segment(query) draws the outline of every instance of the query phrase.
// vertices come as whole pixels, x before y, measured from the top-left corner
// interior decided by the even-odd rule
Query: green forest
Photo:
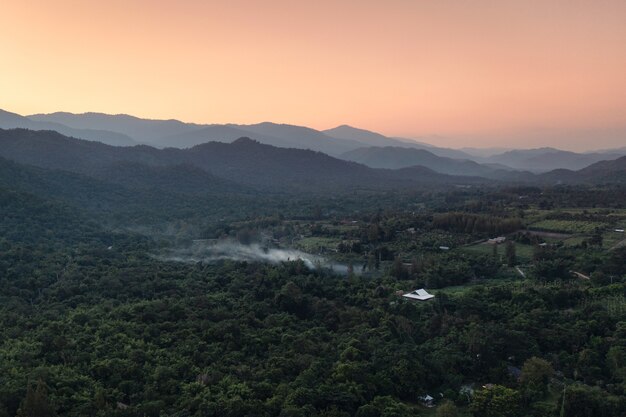
[[[176,151],[144,147],[118,148],[30,131],[3,132],[12,160],[0,158],[0,417],[105,416],[172,417],[243,416],[278,417],[391,417],[400,416],[479,417],[626,417],[626,190],[621,182],[559,184],[461,181],[455,177],[428,176],[404,182],[395,180],[401,174],[373,170],[308,151],[267,147],[249,140]],[[246,181],[232,183],[238,172],[207,171],[184,164],[202,150],[232,152],[241,150]],[[301,158],[316,158],[342,182],[327,182],[322,175],[308,188],[311,167],[298,165]],[[267,167],[284,157],[269,178],[258,172],[254,161],[256,149],[262,149]],[[420,289],[435,297],[421,301],[403,296]],[[152,157],[176,157],[177,166],[162,162],[141,164]],[[48,145],[53,151],[33,156]],[[32,137],[42,141],[29,148]],[[354,173],[341,178],[341,169]]]
[[[619,190],[588,189],[589,200],[566,207],[568,190],[524,190],[530,197],[519,201],[517,188],[414,195],[412,204],[398,204],[406,195],[388,194],[308,199],[300,195],[297,210],[265,206],[240,208],[220,221],[203,221],[198,214],[171,225],[171,234],[147,234],[111,226],[57,199],[46,199],[4,188],[0,193],[0,310],[0,416],[400,416],[621,416],[626,410],[626,246],[613,244],[612,230],[626,222],[626,212],[619,208]],[[347,273],[310,268],[300,259],[271,263],[224,260],[213,262],[171,260],[158,255],[197,239],[230,239],[246,243],[266,239],[275,247],[308,243],[307,247],[348,266]],[[542,234],[546,222],[572,218],[606,226],[577,236],[577,244],[565,244],[572,236],[549,237]],[[436,297],[424,303],[407,300],[399,295],[417,288],[428,288]],[[607,201],[604,208],[587,209],[598,194]],[[495,235],[507,237],[506,243],[490,245],[485,240]],[[527,260],[516,254],[524,247],[531,247]],[[356,201],[364,210],[351,209]],[[576,277],[574,270],[590,279]]]

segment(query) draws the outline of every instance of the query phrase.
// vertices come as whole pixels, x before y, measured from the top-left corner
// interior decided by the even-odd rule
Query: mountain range
[[[425,149],[406,148],[394,146],[388,146],[382,147],[372,146],[349,151],[338,156],[343,159],[360,163],[375,168],[398,169],[414,166],[422,166],[444,174],[457,175],[480,176],[489,178],[499,171],[499,167],[493,166],[483,165],[468,159],[457,159],[439,156]]]
[[[262,144],[285,148],[306,149],[320,152],[347,160],[359,162],[373,168],[397,169],[420,165],[443,174],[494,177],[519,178],[521,174],[507,175],[507,171],[542,173],[557,169],[579,170],[599,161],[616,159],[626,154],[626,148],[584,153],[578,153],[549,148],[521,150],[483,149],[467,148],[463,150],[444,148],[411,139],[384,136],[378,133],[345,125],[321,131],[306,127],[266,122],[248,125],[234,124],[204,124],[186,123],[176,120],[154,120],[125,115],[111,115],[100,113],[75,114],[63,112],[25,116],[0,110],[0,129],[23,128],[33,130],[54,130],[66,136],[117,146],[131,146],[143,144],[158,148],[176,148],[183,149],[209,142],[231,143],[241,137],[248,137]]]
[[[54,121],[38,120],[26,117],[0,109],[0,128],[6,129],[21,128],[36,130],[52,130],[68,136],[86,139],[87,140],[96,141],[116,146],[132,146],[138,143],[123,133],[110,131],[106,129],[78,128],[71,127]]]
[[[483,178],[440,174],[424,167],[415,167],[405,170],[374,169],[361,164],[332,157],[320,152],[299,149],[275,147],[247,138],[240,138],[231,143],[210,142],[185,149],[168,148],[159,149],[145,145],[129,147],[117,147],[95,142],[66,137],[56,132],[16,129],[12,130],[0,130],[0,156],[20,163],[47,169],[68,171],[101,180],[123,184],[127,186],[137,181],[136,176],[159,178],[158,183],[169,182],[173,190],[178,180],[181,184],[180,189],[185,189],[188,176],[198,182],[213,183],[217,181],[228,181],[237,187],[253,187],[260,190],[299,192],[344,190],[358,188],[390,188],[416,187],[437,184],[477,184],[487,182]],[[204,179],[203,174],[212,176]],[[150,185],[145,178],[144,185]]]
[[[0,130],[0,157],[22,164],[42,169],[66,172],[86,176],[95,180],[123,186],[129,189],[159,189],[168,192],[194,194],[233,194],[262,191],[299,193],[328,192],[363,189],[394,189],[466,186],[507,182],[545,184],[564,182],[571,183],[624,182],[626,157],[597,163],[579,171],[558,170],[539,175],[526,172],[494,170],[471,161],[449,160],[421,150],[403,150],[420,157],[421,164],[413,164],[398,168],[392,167],[373,168],[360,163],[337,158],[316,151],[270,146],[246,137],[239,138],[230,143],[209,142],[184,149],[171,148],[159,149],[145,145],[120,147],[68,137],[56,132],[20,129]],[[446,166],[447,173],[437,172],[426,165],[435,166]]]
[[[563,168],[561,169],[579,170],[597,162],[616,159],[626,154],[618,150],[606,152],[583,153],[577,153],[551,148],[537,148],[539,149],[521,150],[513,150],[491,156],[482,160],[500,164],[519,170],[526,170],[534,172],[546,172],[555,169]]]

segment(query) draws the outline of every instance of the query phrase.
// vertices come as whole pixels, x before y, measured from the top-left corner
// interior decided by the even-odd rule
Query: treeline
[[[522,220],[518,218],[502,218],[479,214],[463,213],[443,213],[433,215],[433,226],[440,229],[449,230],[461,233],[499,235],[509,233],[520,229],[524,226]]]

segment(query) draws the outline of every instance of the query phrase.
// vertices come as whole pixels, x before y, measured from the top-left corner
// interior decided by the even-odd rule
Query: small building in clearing
[[[490,244],[500,244],[505,242],[507,237],[501,236],[493,238],[489,239],[488,239],[487,243]]]
[[[427,394],[428,395],[420,396],[419,399],[422,404],[423,405],[427,407],[434,407],[434,398],[431,396]]]
[[[424,289],[418,289],[416,290],[411,292],[403,295],[403,297],[410,299],[422,301],[425,301],[431,299],[435,297],[434,295],[430,294]]]

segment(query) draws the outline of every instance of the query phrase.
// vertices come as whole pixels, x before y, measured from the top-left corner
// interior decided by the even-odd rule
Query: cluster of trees
[[[500,235],[512,232],[520,229],[524,226],[520,218],[501,218],[478,214],[464,213],[442,213],[433,216],[433,224],[435,227],[447,230],[452,230],[457,232],[484,235]]]

